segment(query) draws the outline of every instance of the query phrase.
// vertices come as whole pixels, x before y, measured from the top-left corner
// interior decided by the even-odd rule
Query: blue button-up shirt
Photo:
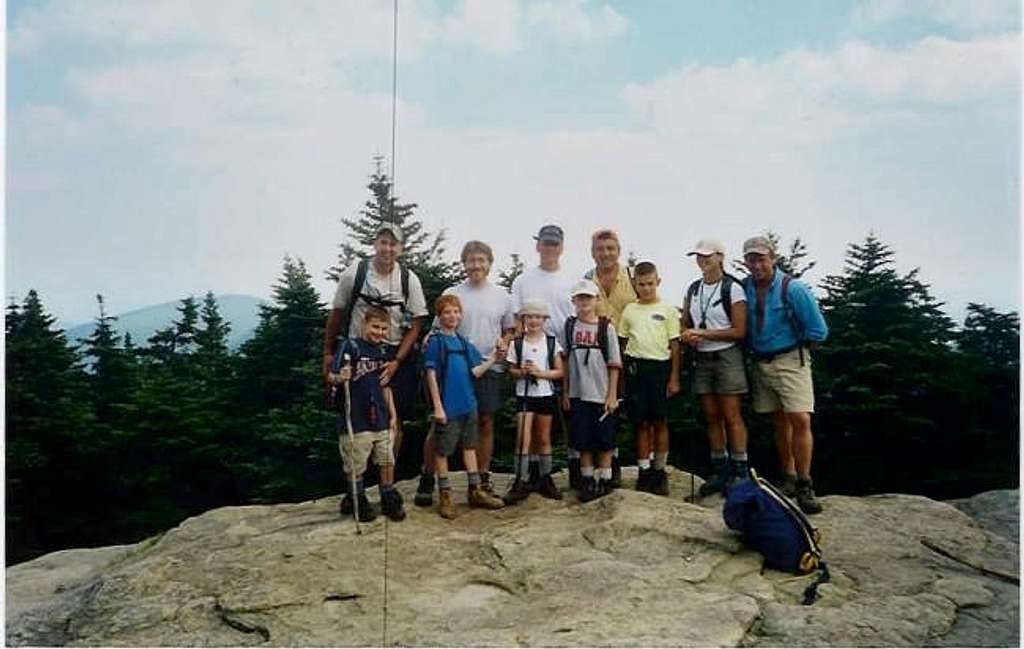
[[[784,273],[776,270],[769,288],[765,294],[763,305],[758,303],[756,286],[751,276],[744,279],[743,284],[747,300],[748,325],[747,329],[748,343],[754,352],[760,354],[772,354],[782,350],[795,348],[800,342],[819,342],[825,340],[828,334],[828,329],[812,291],[805,283],[794,279],[790,281],[788,288],[789,305],[801,331],[795,331],[782,298],[782,280]]]

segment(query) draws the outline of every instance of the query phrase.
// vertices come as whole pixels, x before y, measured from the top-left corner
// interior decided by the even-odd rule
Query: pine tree
[[[403,252],[399,262],[411,270],[420,279],[429,308],[444,289],[464,279],[460,263],[445,260],[445,248],[446,234],[444,229],[434,235],[425,230],[422,222],[415,217],[416,203],[401,203],[392,193],[392,182],[383,168],[383,158],[374,157],[375,169],[367,186],[371,194],[356,218],[341,218],[348,231],[348,236],[340,245],[341,250],[337,264],[325,271],[325,276],[332,281],[337,281],[343,271],[361,259],[370,257],[373,253],[373,245],[378,230],[385,224],[399,226],[404,237]]]
[[[97,418],[101,424],[112,425],[116,422],[119,404],[123,404],[134,386],[136,368],[133,357],[125,352],[121,342],[121,337],[114,328],[117,318],[106,314],[103,296],[97,295],[99,313],[94,331],[84,342],[84,355],[91,358],[90,391]]]
[[[849,246],[843,274],[827,276],[822,283],[827,295],[820,302],[830,329],[829,339],[816,354],[816,387],[822,396],[820,428],[840,437],[837,441],[844,445],[847,464],[870,458],[883,469],[855,474],[859,489],[867,491],[908,488],[898,480],[922,477],[932,469],[923,462],[943,429],[966,426],[964,412],[956,407],[963,395],[951,378],[955,360],[948,344],[953,332],[953,324],[930,294],[929,287],[919,280],[917,269],[901,276],[894,268],[894,251],[870,233],[863,243]]]
[[[499,277],[498,284],[510,292],[512,285],[517,277],[523,273],[525,267],[523,261],[518,253],[511,253],[511,265],[506,269],[499,271]]]
[[[7,506],[6,513],[8,562],[18,561],[60,547],[71,537],[84,518],[81,511],[66,511],[82,491],[92,486],[80,479],[83,467],[95,461],[89,453],[91,417],[86,398],[86,377],[78,354],[68,342],[63,331],[55,327],[55,319],[46,312],[36,291],[30,290],[21,306],[10,304],[5,318],[6,376],[6,472]]]

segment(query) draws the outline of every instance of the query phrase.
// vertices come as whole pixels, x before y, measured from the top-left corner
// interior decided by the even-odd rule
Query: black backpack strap
[[[577,317],[571,314],[566,320],[564,330],[565,328],[566,352],[567,354],[571,353],[574,346],[574,341],[573,339],[575,326]]]
[[[522,336],[515,337],[513,342],[516,358],[516,368],[521,370],[523,363],[523,359],[524,337]]]
[[[685,295],[684,312],[684,322],[689,324],[691,327],[696,325],[697,323],[693,321],[690,311],[690,307],[695,296],[697,295],[702,278],[691,283],[687,290]]]
[[[608,335],[610,319],[604,316],[599,316],[598,322],[597,341],[606,363],[607,363],[610,356],[609,339]]]
[[[360,296],[365,285],[368,272],[369,260],[364,258],[358,262],[355,276],[349,298],[343,314],[343,318],[341,330],[341,335],[347,337],[350,333],[353,310],[357,300]]]
[[[555,336],[550,335],[546,335],[547,351],[548,369],[552,371],[555,367],[555,352],[556,340]]]
[[[733,320],[732,315],[732,304],[731,293],[734,280],[730,274],[723,274],[720,290],[720,298],[723,310],[727,317],[731,325]]]
[[[409,281],[410,270],[404,265],[400,263],[399,264],[401,279],[402,301],[402,310],[405,311],[408,300],[409,292]]]

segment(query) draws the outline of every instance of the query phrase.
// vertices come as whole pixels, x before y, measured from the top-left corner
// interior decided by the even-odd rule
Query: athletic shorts
[[[742,349],[737,344],[719,351],[697,353],[693,385],[693,393],[699,395],[704,394],[733,395],[744,394],[748,392],[748,385]]]
[[[601,420],[605,412],[603,403],[596,403],[572,398],[570,410],[571,447],[576,450],[602,452],[614,449],[618,418],[617,414],[609,414]]]
[[[474,381],[474,385],[478,408],[478,412],[482,414],[492,414],[501,410],[507,396],[507,373],[488,371]]]
[[[640,359],[626,356],[625,368],[626,372],[626,401],[629,418],[635,423],[653,421],[667,418],[668,410],[668,400],[666,396],[666,389],[671,371],[671,361],[663,360]]]
[[[446,424],[438,425],[435,430],[437,445],[437,455],[447,457],[454,453],[461,443],[462,450],[469,450],[476,449],[478,442],[478,418],[475,412],[453,419],[449,419]]]
[[[801,350],[797,349],[780,355],[769,361],[758,361],[754,363],[754,378],[753,405],[756,412],[763,413],[782,411],[789,413],[803,412],[814,413],[814,398],[810,351],[802,349],[803,363],[801,365]]]
[[[419,392],[419,374],[415,354],[411,354],[399,366],[398,370],[388,383],[392,390],[396,410],[400,420],[408,420],[414,418],[414,410]],[[387,358],[394,359],[398,346],[387,345]]]
[[[522,412],[524,409],[524,400],[525,402],[525,410],[540,415],[555,415],[558,407],[558,402],[556,396],[545,396],[541,397],[517,397],[516,402],[516,412]]]
[[[339,440],[339,447],[344,470],[349,475],[361,476],[365,472],[368,459],[372,456],[374,464],[378,466],[393,465],[394,459],[390,445],[390,438],[389,429],[380,431],[367,431],[356,433],[351,440],[346,432],[341,434]]]

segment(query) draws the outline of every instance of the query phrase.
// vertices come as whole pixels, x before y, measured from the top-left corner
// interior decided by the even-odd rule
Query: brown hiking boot
[[[467,499],[471,508],[498,509],[504,508],[505,504],[503,500],[490,493],[481,486],[474,488],[471,486],[467,494]]]
[[[439,506],[438,511],[441,517],[450,520],[456,518],[456,514],[454,504],[452,498],[452,492],[450,488],[439,490]]]

